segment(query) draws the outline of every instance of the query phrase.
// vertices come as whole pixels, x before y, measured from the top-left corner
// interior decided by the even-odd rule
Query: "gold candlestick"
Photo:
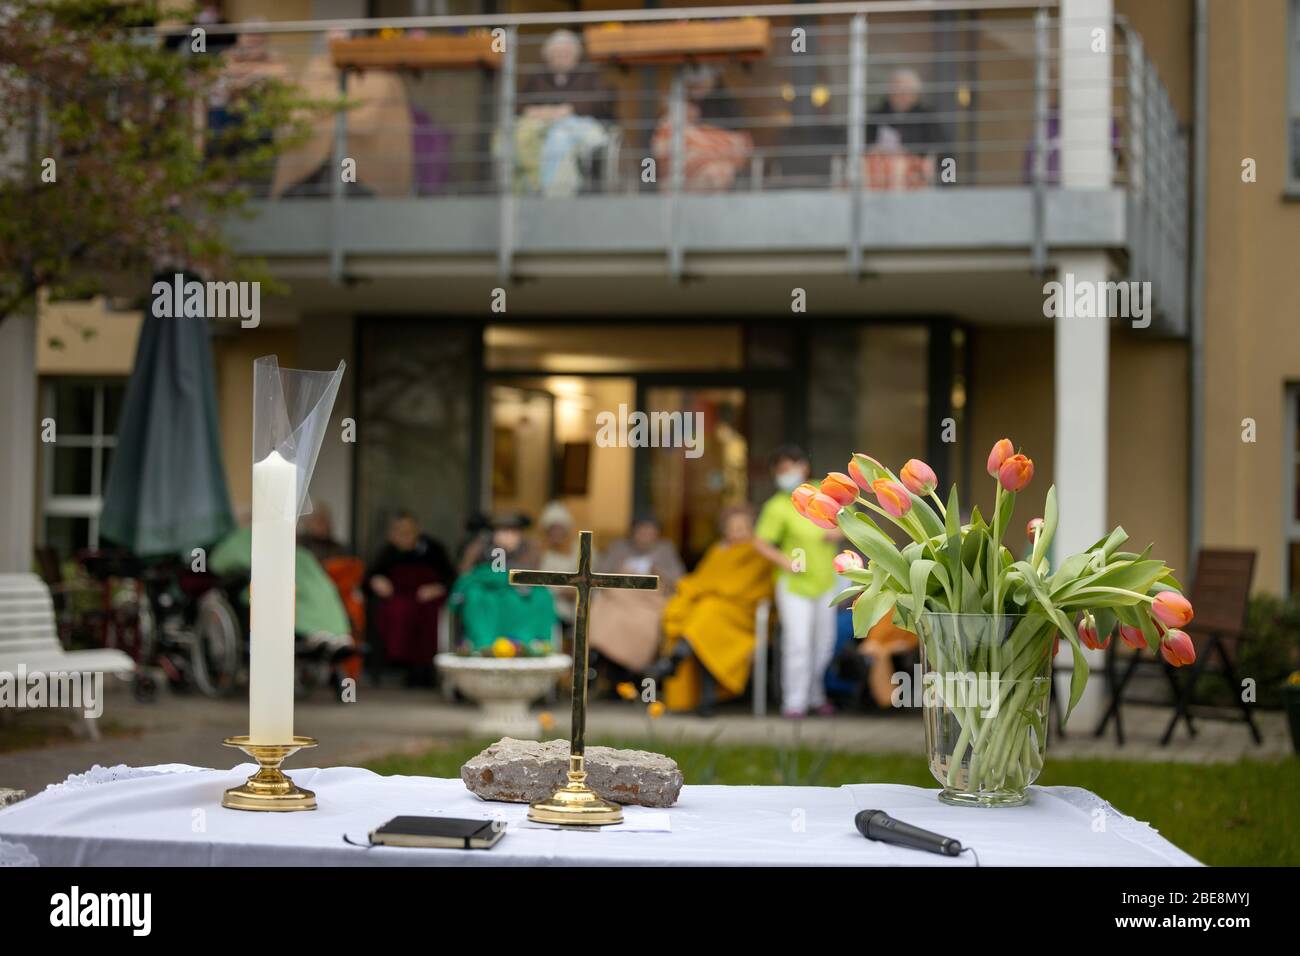
[[[658,589],[658,576],[592,573],[592,532],[579,531],[579,566],[575,572],[546,572],[534,570],[513,570],[509,572],[509,583],[574,588],[577,592],[575,610],[570,765],[567,784],[550,797],[531,804],[528,819],[543,824],[588,826],[616,824],[623,821],[622,807],[599,796],[586,784],[585,757],[585,727],[587,696],[589,604],[591,588],[642,589]]]
[[[317,809],[315,793],[299,787],[279,768],[285,759],[299,750],[316,747],[318,742],[313,738],[295,735],[291,744],[266,744],[252,743],[247,735],[227,737],[222,743],[226,746],[240,749],[257,761],[259,768],[244,784],[225,791],[222,801],[224,807],[241,810],[286,812]]]

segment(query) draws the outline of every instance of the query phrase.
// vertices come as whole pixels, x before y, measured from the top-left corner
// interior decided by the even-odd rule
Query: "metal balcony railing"
[[[500,270],[510,274],[521,200],[568,202],[601,196],[662,198],[665,206],[665,245],[672,273],[681,274],[683,254],[681,203],[691,196],[830,191],[848,200],[847,268],[860,271],[863,253],[863,197],[886,192],[1017,189],[1033,193],[1033,259],[1043,267],[1049,247],[1048,196],[1058,185],[1062,154],[1091,145],[1065,141],[1060,134],[1060,24],[1053,2],[830,3],[777,6],[340,21],[322,24],[272,23],[209,29],[238,39],[223,55],[241,61],[245,73],[287,75],[314,96],[343,94],[350,107],[316,117],[313,137],[281,157],[254,191],[271,202],[331,202],[337,231],[344,206],[373,199],[473,200],[491,196],[497,208]],[[1171,286],[1186,261],[1187,149],[1185,136],[1139,37],[1118,21],[1112,32],[1112,186],[1126,191],[1126,239],[1134,272],[1160,273]],[[594,62],[586,54],[558,81],[553,47],[588,29],[628,29],[648,23],[716,22],[757,17],[769,34],[766,53],[746,58],[684,58],[674,62]],[[428,36],[477,37],[494,38],[497,56],[472,68],[336,68],[329,41],[372,36],[379,45]],[[341,174],[346,160],[354,161],[355,182]],[[341,272],[342,237],[332,258]]]

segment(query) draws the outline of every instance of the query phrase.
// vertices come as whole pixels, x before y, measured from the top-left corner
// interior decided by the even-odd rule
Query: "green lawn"
[[[1080,786],[1099,794],[1119,809],[1156,827],[1164,836],[1201,861],[1211,865],[1300,865],[1300,759],[1203,765],[1095,760],[1053,759],[1050,754],[1040,784]],[[833,786],[850,783],[886,782],[936,787],[923,759],[905,755],[783,750],[758,746],[721,746],[700,742],[603,741],[612,746],[662,751],[677,760],[688,784],[771,785],[789,784]],[[463,762],[486,746],[486,742],[468,741],[450,744],[413,756],[396,755],[369,762],[369,768],[381,774],[456,777]]]

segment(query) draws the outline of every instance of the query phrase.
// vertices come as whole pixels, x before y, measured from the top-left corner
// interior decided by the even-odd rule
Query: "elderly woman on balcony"
[[[606,124],[613,121],[612,93],[597,72],[581,68],[582,42],[576,32],[560,29],[549,34],[542,46],[543,69],[528,78],[521,90],[520,115],[515,127],[515,160],[519,183],[529,191],[552,197],[572,196],[578,192],[582,182],[580,164],[608,144]]]
[[[741,111],[735,99],[726,88],[718,69],[708,64],[699,64],[686,71],[686,120],[682,139],[685,153],[684,180],[687,189],[697,191],[724,191],[731,188],[740,169],[748,162],[754,147],[751,135],[742,129],[732,128],[744,121]],[[652,146],[661,175],[666,180],[671,174],[673,133],[670,115],[665,113],[652,138]]]
[[[886,99],[876,108],[867,126],[866,137],[869,153],[865,158],[865,179],[872,189],[918,188],[934,182],[938,148],[944,143],[945,135],[921,97],[923,86],[920,76],[911,69],[899,69],[892,74]]]

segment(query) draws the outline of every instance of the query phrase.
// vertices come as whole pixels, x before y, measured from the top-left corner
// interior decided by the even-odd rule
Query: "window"
[[[41,541],[64,558],[82,549],[99,547],[99,521],[106,475],[109,467],[125,390],[125,381],[62,377],[45,380],[42,413],[42,435],[45,420],[53,421],[55,441],[43,444],[43,456]]]
[[[1300,386],[1293,386],[1288,390],[1286,423],[1287,435],[1285,446],[1286,493],[1282,525],[1285,535],[1287,594],[1300,597]]]

